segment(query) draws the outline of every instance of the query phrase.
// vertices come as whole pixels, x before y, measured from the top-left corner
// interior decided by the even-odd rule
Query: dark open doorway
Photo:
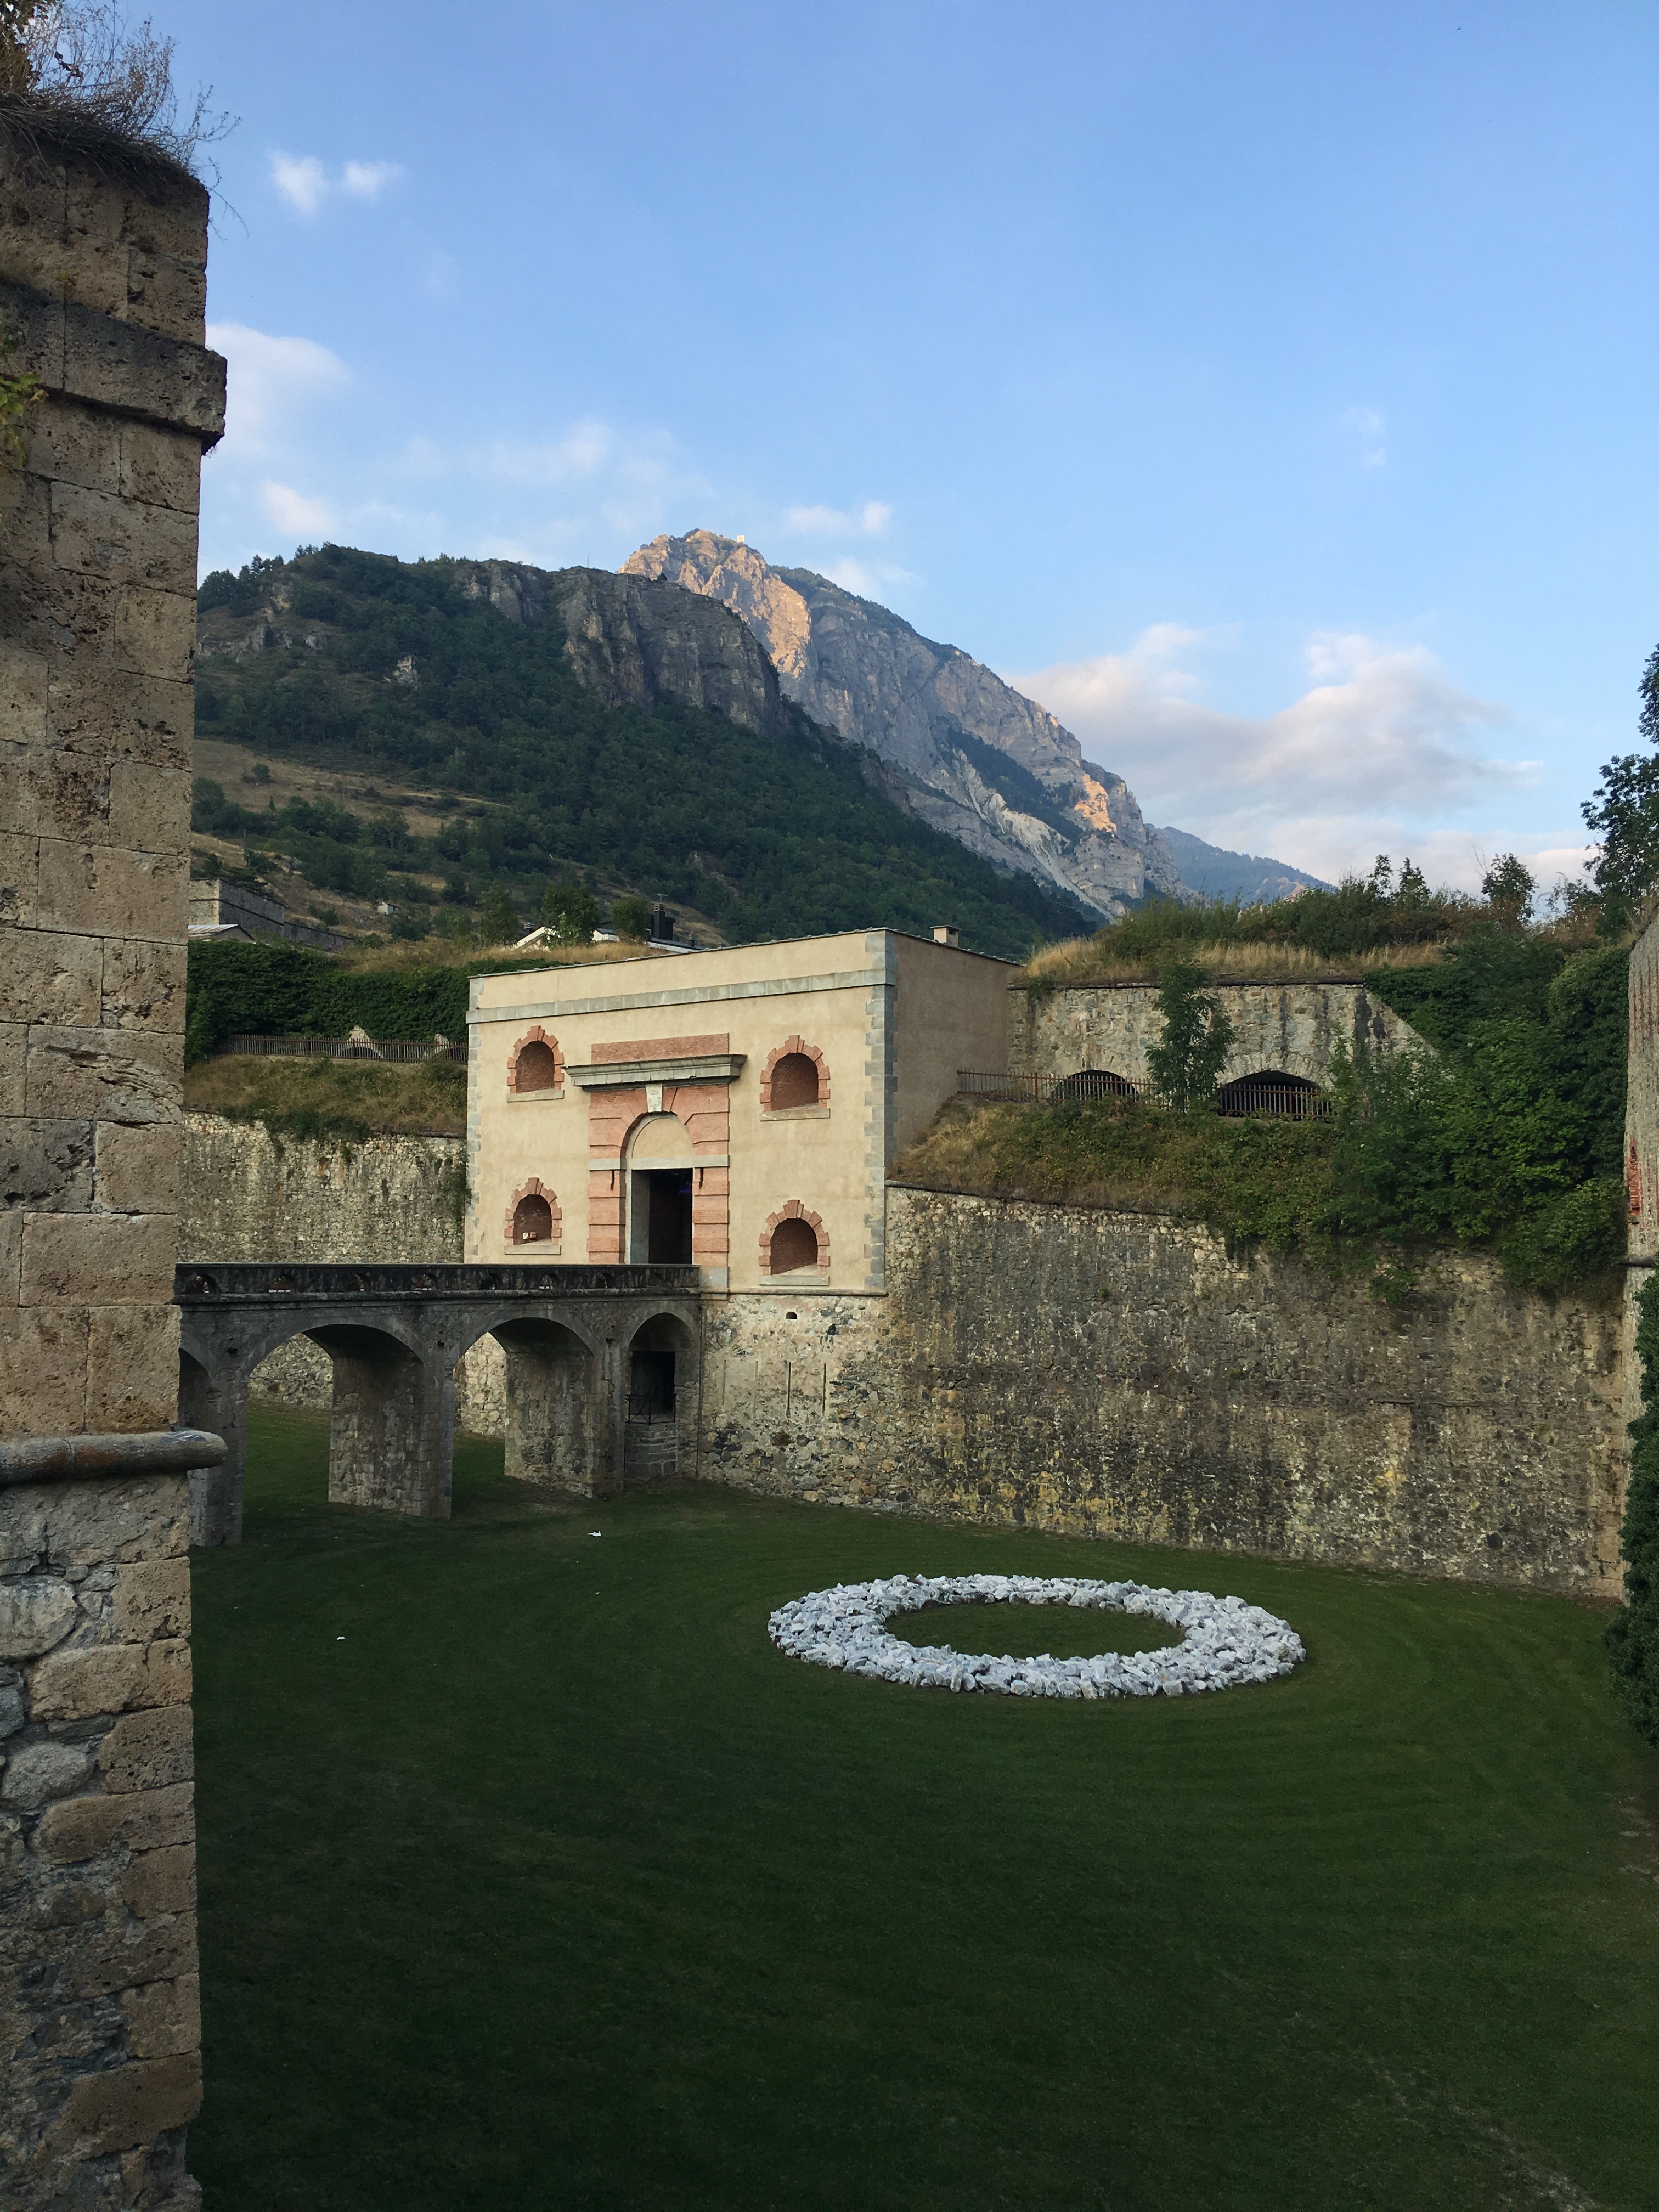
[[[690,1265],[692,1258],[692,1171],[689,1169],[664,1169],[636,1171],[634,1177],[634,1203],[643,1217],[643,1254],[636,1242],[634,1252],[652,1265]]]

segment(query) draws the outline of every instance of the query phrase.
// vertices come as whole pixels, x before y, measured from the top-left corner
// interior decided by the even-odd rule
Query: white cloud
[[[1221,638],[1168,623],[1150,629],[1127,651],[1010,678],[1075,732],[1087,753],[1126,776],[1150,820],[1171,823],[1231,848],[1271,854],[1324,876],[1369,864],[1377,852],[1406,850],[1458,883],[1479,884],[1473,833],[1441,828],[1446,815],[1474,805],[1491,808],[1535,780],[1538,764],[1493,757],[1484,745],[1510,720],[1505,709],[1460,690],[1422,647],[1386,646],[1358,634],[1316,633],[1305,647],[1310,686],[1288,706],[1261,718],[1225,714],[1201,702],[1190,661]],[[1522,843],[1480,833],[1487,849],[1522,849]]]
[[[394,162],[347,161],[337,178],[331,179],[324,163],[316,155],[293,156],[275,149],[270,155],[271,176],[278,191],[302,217],[315,217],[331,198],[340,195],[372,201],[377,199],[386,185],[404,173],[402,166]]]
[[[259,503],[265,515],[283,533],[300,540],[327,538],[335,528],[333,512],[323,500],[306,496],[289,486],[273,480],[265,480],[259,488]]]
[[[209,324],[206,335],[209,344],[226,356],[228,370],[227,436],[218,452],[234,454],[259,451],[291,416],[306,404],[343,389],[350,378],[345,364],[327,348],[308,338],[275,336],[238,324]]]
[[[787,510],[784,519],[784,530],[789,536],[817,538],[860,536],[875,538],[884,534],[894,512],[890,502],[872,500],[852,510],[842,510],[825,505],[795,506]]]
[[[1342,426],[1354,434],[1358,443],[1361,467],[1370,470],[1383,466],[1387,464],[1386,421],[1382,413],[1370,407],[1356,405],[1346,410],[1341,419]]]

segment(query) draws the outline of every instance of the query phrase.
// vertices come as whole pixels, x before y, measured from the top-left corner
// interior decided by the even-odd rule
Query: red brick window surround
[[[766,1058],[760,1080],[760,1105],[763,1112],[781,1112],[804,1107],[828,1108],[830,1102],[830,1072],[823,1052],[798,1036],[790,1036]]]
[[[562,1214],[556,1194],[534,1176],[514,1192],[506,1210],[503,1237],[507,1244],[514,1248],[535,1244],[550,1244],[556,1249],[562,1240]]]
[[[821,1217],[793,1200],[769,1217],[759,1240],[759,1270],[763,1276],[776,1276],[815,1268],[820,1275],[828,1276],[830,1263],[830,1241]]]
[[[538,1024],[532,1027],[515,1044],[508,1060],[507,1089],[513,1096],[561,1092],[563,1085],[565,1062],[558,1042]]]

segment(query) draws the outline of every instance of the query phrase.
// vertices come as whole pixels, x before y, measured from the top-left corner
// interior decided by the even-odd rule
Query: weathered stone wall
[[[1422,1300],[1396,1311],[1285,1255],[1230,1258],[1219,1237],[1170,1219],[896,1189],[889,1196],[887,1298],[706,1298],[702,1474],[801,1498],[1190,1547],[1346,1562],[1518,1585],[1616,1594],[1616,1540],[1624,1464],[1620,1314],[1513,1290],[1484,1255],[1444,1255],[1427,1274]]]
[[[33,372],[46,396],[27,411],[25,464],[0,474],[0,1439],[33,1437],[61,1473],[87,1431],[156,1436],[175,1420],[179,1367],[172,1282],[176,1245],[198,478],[201,454],[223,428],[224,364],[203,347],[207,194],[184,173],[83,132],[70,148],[46,119],[11,102],[0,108],[0,323],[18,341],[7,370]],[[200,2201],[183,2167],[183,2130],[198,2101],[192,1817],[190,1808],[185,1484],[178,1475],[122,1480],[106,1475],[0,1489],[0,2006],[8,2097],[0,2143],[0,2200],[9,2212],[60,2207],[180,2207]]]
[[[0,1504],[0,1706],[5,1757],[0,1808],[0,1918],[9,1991],[1,2004],[6,2084],[0,2154],[0,2202],[9,2207],[189,2206],[200,2200],[184,2168],[184,2130],[199,2104],[200,2075],[195,1906],[185,1478],[176,1474],[134,1480],[62,1481],[8,1489]]]
[[[178,1256],[182,1261],[420,1263],[460,1261],[466,1172],[465,1140],[436,1136],[374,1136],[355,1144],[275,1137],[264,1127],[192,1112],[185,1117],[183,1192]],[[325,1408],[331,1403],[331,1364],[325,1352],[305,1338],[295,1338],[258,1370],[255,1395],[275,1402]],[[504,1418],[504,1364],[493,1340],[470,1352],[457,1371],[457,1419],[462,1428],[499,1435]]]
[[[1214,992],[1234,1025],[1234,1039],[1223,1081],[1272,1069],[1325,1083],[1338,1041],[1395,1045],[1415,1038],[1411,1027],[1358,984],[1330,982],[1217,984]],[[1155,984],[1065,987],[1049,993],[1012,992],[1010,1069],[1050,1083],[1087,1069],[1114,1073],[1136,1083],[1149,1079],[1148,1048],[1160,1040],[1164,1026]]]

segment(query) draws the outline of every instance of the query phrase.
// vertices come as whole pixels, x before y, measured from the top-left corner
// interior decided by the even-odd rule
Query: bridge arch
[[[702,1380],[699,1336],[681,1316],[664,1307],[639,1318],[625,1346],[623,1478],[625,1487],[670,1480],[695,1469]]]

